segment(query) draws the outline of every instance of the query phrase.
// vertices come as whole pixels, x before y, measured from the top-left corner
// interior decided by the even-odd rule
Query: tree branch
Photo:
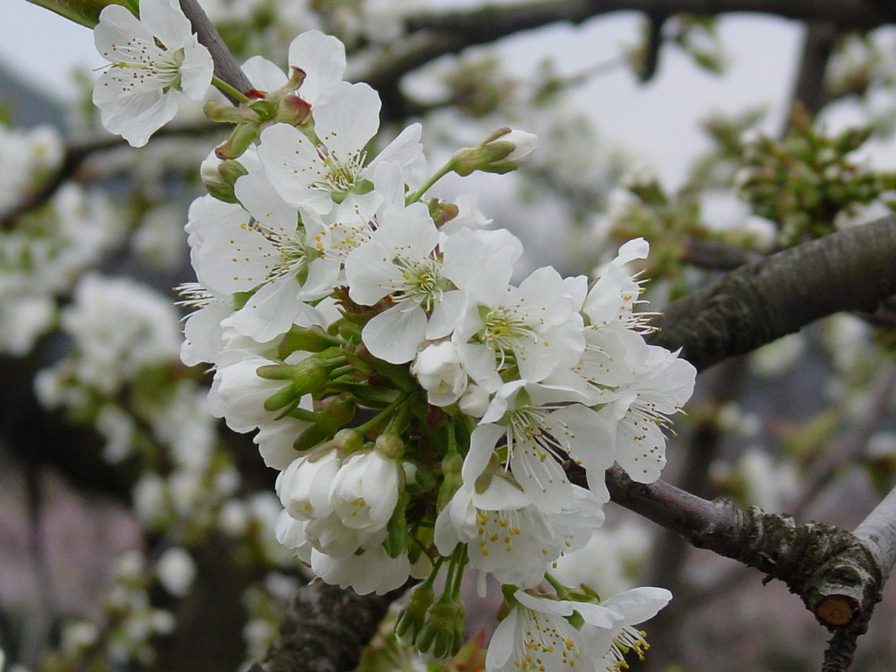
[[[363,648],[376,632],[391,603],[405,592],[405,586],[382,596],[370,595],[360,596],[353,592],[315,581],[298,591],[290,614],[282,625],[280,636],[262,663],[253,665],[249,672],[340,672],[356,668]]]
[[[465,34],[476,43],[495,40],[508,34],[556,22],[579,23],[594,16],[623,11],[635,11],[653,15],[691,14],[709,16],[727,13],[759,13],[806,21],[828,21],[843,27],[867,30],[894,20],[894,16],[877,3],[861,0],[842,0],[836,3],[825,0],[604,0],[597,2],[590,0],[536,0],[512,5],[489,5],[472,9],[444,12],[428,12],[406,18],[406,26],[410,31],[424,30]]]
[[[83,164],[93,155],[105,151],[128,147],[127,143],[120,137],[104,134],[102,135],[71,143],[66,148],[61,162],[35,190],[4,211],[0,212],[0,231],[13,229],[17,219],[48,202],[64,183],[75,176]],[[154,137],[188,136],[192,137],[221,130],[219,126],[204,121],[196,123],[166,126],[155,132]]]
[[[825,87],[825,75],[828,63],[834,51],[840,31],[836,25],[824,22],[812,22],[807,25],[803,43],[800,62],[791,102],[791,106],[797,104],[801,104],[810,117],[814,117],[830,99]]]
[[[772,255],[760,262],[738,268],[713,285],[672,303],[654,324],[661,330],[650,337],[652,342],[672,349],[683,348],[683,356],[701,370],[728,357],[749,352],[784,335],[791,333],[820,318],[844,310],[874,310],[879,303],[896,292],[896,216],[892,215]]]
[[[534,0],[511,5],[488,5],[465,10],[447,11],[429,11],[407,17],[404,24],[410,34],[401,47],[376,61],[364,71],[357,74],[357,79],[368,82],[384,95],[395,88],[403,75],[441,56],[458,53],[468,47],[492,42],[517,33],[557,23],[579,24],[589,19],[614,12],[631,11],[643,12],[649,16],[681,14],[714,15],[728,13],[762,13],[788,19],[829,22],[842,28],[868,30],[894,21],[894,17],[877,4],[866,0],[844,0],[836,3],[823,0],[601,0]]]
[[[213,25],[197,0],[180,0],[180,6],[186,16],[190,21],[200,43],[208,48],[214,63],[214,74],[241,92],[248,92],[253,86],[241,69],[237,61],[224,42],[217,30]],[[237,102],[231,98],[231,102]]]

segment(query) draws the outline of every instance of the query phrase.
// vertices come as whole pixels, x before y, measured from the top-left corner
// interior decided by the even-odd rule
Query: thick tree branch
[[[253,665],[249,672],[344,672],[357,666],[362,649],[376,632],[391,603],[403,594],[405,587],[379,597],[375,595],[360,596],[350,590],[345,590],[316,581],[298,590],[290,616],[282,624],[280,636],[262,663]]]
[[[688,238],[683,242],[681,259],[684,263],[710,270],[730,271],[745,265],[763,260],[765,255],[737,245],[711,239]]]
[[[494,40],[511,33],[557,22],[579,23],[594,16],[623,11],[635,11],[653,15],[682,13],[709,16],[727,13],[759,13],[806,21],[828,21],[844,27],[866,30],[893,21],[894,17],[877,3],[864,0],[842,0],[836,3],[825,0],[604,0],[597,2],[590,0],[537,0],[511,5],[488,5],[472,9],[446,12],[429,12],[407,18],[406,25],[410,31],[423,30],[466,34],[477,43]]]
[[[374,63],[357,76],[385,94],[395,88],[403,75],[441,56],[458,53],[468,47],[492,42],[517,33],[557,23],[579,24],[594,17],[621,11],[636,11],[652,16],[668,16],[680,13],[703,15],[716,15],[726,13],[762,13],[789,19],[830,22],[842,28],[868,30],[894,21],[894,16],[875,3],[867,0],[848,0],[837,2],[817,0],[603,0],[535,0],[511,5],[489,5],[454,11],[429,11],[407,17],[404,22],[410,35],[403,45]]]
[[[652,336],[652,342],[673,349],[683,347],[683,356],[701,370],[728,357],[749,352],[784,335],[791,333],[820,318],[844,310],[874,310],[878,303],[896,293],[896,218],[891,215],[867,224],[799,245],[732,272],[715,284],[671,304],[655,323],[661,330]]]

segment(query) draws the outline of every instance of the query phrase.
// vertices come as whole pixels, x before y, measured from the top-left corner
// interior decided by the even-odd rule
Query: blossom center
[[[441,274],[441,264],[437,259],[430,257],[420,260],[408,260],[398,256],[393,262],[401,271],[401,281],[396,288],[394,295],[397,302],[408,301],[415,301],[426,313],[431,313],[436,304],[440,302],[443,294],[448,287],[448,282]]]
[[[322,145],[316,147],[318,156],[323,164],[324,170],[320,178],[309,185],[313,189],[332,193],[338,202],[354,188],[365,161],[366,152],[362,150],[350,153],[344,160],[340,160],[335,154]]]
[[[165,91],[169,88],[179,88],[181,83],[181,68],[185,59],[185,50],[169,51],[159,45],[137,38],[131,38],[125,45],[111,44],[112,48],[116,55],[122,56],[125,60],[113,61],[110,66],[113,71],[124,71],[116,73],[116,78],[126,89],[161,88]],[[104,52],[103,56],[111,60],[110,52]]]
[[[480,318],[482,322],[482,326],[475,336],[476,340],[486,345],[500,355],[502,365],[508,357],[512,358],[512,352],[522,339],[535,337],[532,327],[523,320],[513,311],[505,307],[489,308],[480,305]]]

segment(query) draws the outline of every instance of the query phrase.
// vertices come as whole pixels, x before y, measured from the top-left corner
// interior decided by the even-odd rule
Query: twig
[[[207,47],[211,53],[214,64],[214,74],[239,91],[244,93],[252,89],[252,85],[241,69],[235,58],[206,14],[197,0],[180,0],[180,5],[184,13],[191,23],[200,43]],[[231,102],[238,102],[231,98]]]
[[[807,25],[802,48],[800,63],[792,97],[792,104],[800,103],[810,116],[814,117],[830,99],[825,87],[825,73],[840,34],[839,28],[835,24],[814,21]]]
[[[82,165],[93,155],[109,150],[114,150],[127,147],[127,143],[119,137],[104,134],[100,136],[86,139],[72,143],[66,148],[61,163],[45,180],[38,188],[4,211],[0,213],[0,231],[13,229],[18,218],[48,202],[64,183],[75,176]],[[192,136],[219,131],[219,128],[207,122],[202,122],[185,125],[174,125],[161,128],[154,135],[155,137],[178,136]]]

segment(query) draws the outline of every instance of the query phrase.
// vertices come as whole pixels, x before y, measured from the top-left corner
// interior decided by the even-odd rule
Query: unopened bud
[[[238,124],[231,133],[227,140],[215,149],[215,155],[222,160],[239,158],[256,140],[259,132],[257,123],[244,122]]]
[[[503,128],[493,133],[477,147],[459,149],[453,159],[453,169],[458,175],[465,176],[477,171],[502,174],[517,169],[521,161],[525,158],[535,149],[537,142],[536,136],[525,131]]]
[[[231,203],[238,202],[234,190],[235,183],[238,178],[248,173],[245,167],[236,160],[221,161],[216,158],[209,158],[202,162],[200,169],[200,176],[210,195],[224,202]]]

